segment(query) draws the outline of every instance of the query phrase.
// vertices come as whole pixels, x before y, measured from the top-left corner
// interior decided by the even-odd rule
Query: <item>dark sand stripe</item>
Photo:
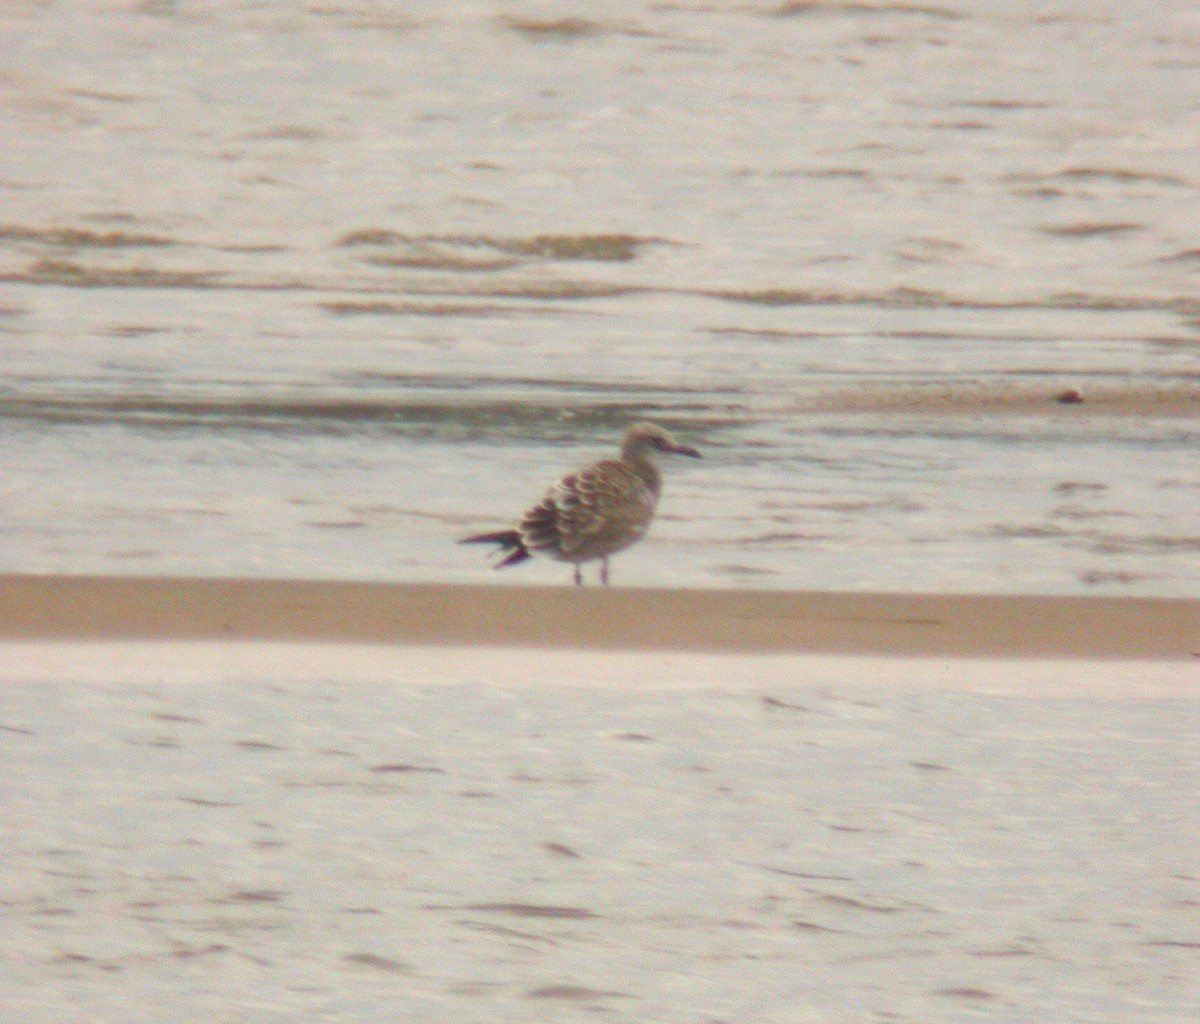
[[[303,640],[324,642],[647,650],[960,656],[1193,659],[1200,650],[1200,599],[894,594],[491,586],[333,581],[0,575],[0,639]]]

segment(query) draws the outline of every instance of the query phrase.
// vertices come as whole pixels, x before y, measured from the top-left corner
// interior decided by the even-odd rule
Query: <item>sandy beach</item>
[[[0,1024],[308,1024],[1194,1024],[1200,1020],[1200,247],[1195,4],[863,2],[523,4],[141,0],[72,4],[2,4],[0,298]],[[703,455],[668,472],[652,533],[614,564],[611,589],[566,587],[571,567],[539,559],[511,571],[460,538],[504,528],[563,473],[610,455],[630,423],[657,422]]]
[[[1198,602],[425,587],[311,582],[9,577],[0,584],[0,775],[4,782],[1,1000],[6,1020],[24,1024],[193,1018],[270,1022],[296,1020],[775,1022],[816,1021],[1186,1022],[1200,1014],[1197,837],[1200,788],[1200,666],[1194,656]]]

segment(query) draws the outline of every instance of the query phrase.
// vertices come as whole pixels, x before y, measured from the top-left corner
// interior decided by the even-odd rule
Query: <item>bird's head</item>
[[[700,458],[700,454],[696,449],[678,442],[664,429],[654,423],[642,422],[631,426],[627,432],[622,447],[622,457],[642,457],[654,451]]]

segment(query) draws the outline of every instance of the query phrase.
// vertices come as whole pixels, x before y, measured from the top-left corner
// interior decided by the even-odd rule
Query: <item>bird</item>
[[[609,558],[642,539],[651,524],[661,490],[662,476],[652,455],[659,452],[701,458],[696,449],[680,443],[657,424],[642,422],[630,426],[624,437],[618,458],[600,461],[562,477],[545,492],[544,498],[526,511],[515,528],[465,537],[460,544],[491,543],[499,545],[499,553],[504,555],[495,568],[518,564],[540,552],[556,560],[574,564],[574,584],[583,585],[581,564],[600,559],[600,584],[609,585]]]

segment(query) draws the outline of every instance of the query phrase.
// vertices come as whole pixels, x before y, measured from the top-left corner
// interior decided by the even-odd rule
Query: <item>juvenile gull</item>
[[[626,432],[618,459],[607,459],[565,476],[549,488],[542,500],[525,512],[517,528],[465,537],[460,543],[496,543],[505,557],[495,566],[499,568],[519,563],[539,552],[575,565],[574,584],[582,585],[581,563],[600,559],[600,581],[608,585],[608,558],[643,538],[651,523],[661,489],[661,475],[652,454],[659,451],[700,458],[696,449],[677,443],[665,430],[652,423],[637,423]]]

